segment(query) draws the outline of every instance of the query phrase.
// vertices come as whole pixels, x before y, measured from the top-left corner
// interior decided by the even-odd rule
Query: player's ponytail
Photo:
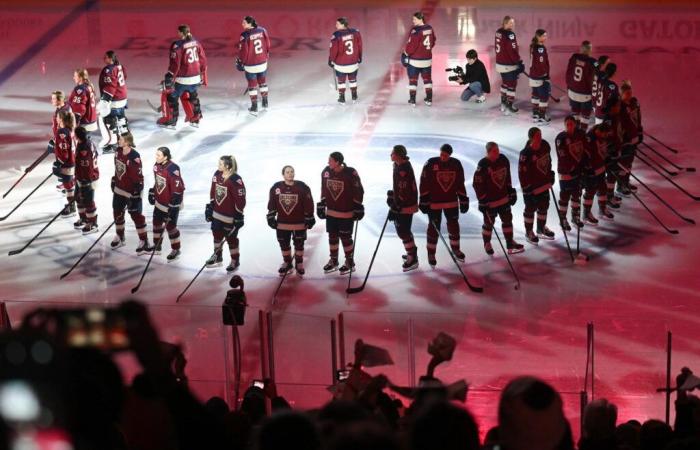
[[[336,21],[342,25],[347,28],[349,26],[349,22],[347,18],[345,17],[339,17]]]
[[[257,26],[257,24],[255,20],[252,16],[245,16],[243,20],[254,28],[258,27]]]
[[[75,127],[75,117],[73,113],[69,111],[61,111],[59,114],[59,118],[63,125],[63,127],[73,130]]]
[[[224,155],[220,157],[220,159],[227,170],[231,170],[234,173],[238,172],[237,171],[237,165],[236,161],[234,157],[229,155]]]
[[[115,51],[111,50],[109,50],[105,52],[105,56],[111,60],[113,65],[120,65],[120,63],[117,56]]]
[[[88,84],[92,89],[94,92],[94,87],[90,80],[89,79],[89,74],[87,69],[81,68],[83,69],[76,69],[75,72],[82,81],[84,83]]]
[[[185,40],[192,40],[192,36],[191,31],[189,26],[185,24],[183,24],[178,26],[178,31],[182,34],[183,34]]]
[[[333,152],[330,154],[330,158],[334,159],[338,164],[343,165],[344,165],[344,157],[342,153],[338,152]]]
[[[530,51],[532,52],[536,46],[540,44],[540,43],[539,39],[546,34],[546,30],[542,29],[537,29],[534,36],[533,37],[530,46]]]

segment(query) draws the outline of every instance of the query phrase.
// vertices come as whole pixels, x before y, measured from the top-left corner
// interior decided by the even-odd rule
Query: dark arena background
[[[0,343],[0,412],[10,437],[66,428],[70,409],[51,388],[51,370],[23,367],[39,357],[28,348],[20,359],[14,348],[39,339],[25,328],[42,329],[58,367],[74,345],[110,347],[102,338],[126,336],[125,351],[109,352],[127,386],[144,370],[143,344],[134,342],[133,309],[118,307],[128,297],[144,303],[160,339],[181,348],[186,367],[176,365],[175,374],[202,403],[217,395],[233,410],[240,409],[255,380],[264,380],[297,411],[320,408],[335,396],[349,399],[372,387],[403,403],[399,428],[411,421],[408,406],[435,381],[425,377],[428,362],[440,363],[433,375],[446,385],[465,380],[468,390],[455,393],[452,403],[469,410],[477,422],[481,441],[498,422],[498,402],[509,381],[523,374],[538,377],[558,391],[575,442],[582,438],[582,412],[587,402],[604,398],[617,406],[617,424],[656,418],[674,425],[676,396],[693,386],[687,373],[676,382],[682,367],[700,370],[699,265],[700,178],[695,171],[699,147],[700,7],[693,1],[390,1],[135,1],[7,0],[0,7],[0,191],[0,289],[2,339]],[[606,54],[617,67],[616,86],[628,79],[641,110],[642,126],[631,181],[638,191],[623,196],[612,220],[601,220],[596,197],[592,210],[601,222],[563,233],[552,195],[560,196],[560,179],[555,181],[546,220],[555,240],[527,241],[523,212],[525,205],[518,164],[531,127],[538,127],[551,148],[552,171],[560,161],[556,141],[570,111],[566,79],[567,63],[585,39],[591,42],[593,58]],[[73,71],[86,68],[100,102],[99,77],[105,51],[114,50],[126,73],[128,125],[144,169],[143,209],[149,241],[153,241],[153,209],[145,197],[155,182],[156,149],[168,146],[185,188],[177,222],[182,252],[170,263],[171,241],[167,233],[134,295],[151,253],[135,254],[139,240],[131,217],[126,214],[125,247],[109,248],[115,234],[110,180],[115,173],[114,153],[103,152],[99,131],[91,133],[98,150],[99,179],[94,185],[98,232],[84,235],[59,213],[67,201],[51,174],[56,155],[44,153],[53,138],[51,93],[74,91]],[[303,278],[292,269],[283,279],[277,274],[283,259],[275,233],[266,220],[271,185],[282,180],[282,166],[293,165],[297,179],[308,184],[315,203],[321,200],[322,174],[332,152],[342,152],[346,166],[356,169],[364,189],[364,216],[353,228],[355,273],[323,272],[329,256],[328,222],[315,215],[316,225],[306,233]],[[405,145],[419,185],[423,166],[447,142],[463,167],[469,210],[459,216],[459,242],[465,262],[453,260],[444,219],[433,268],[427,254],[428,216],[418,211],[412,218],[419,268],[404,273],[404,247],[388,214],[386,192],[393,187],[392,147]],[[530,73],[530,42],[539,28],[547,32],[551,122],[533,122],[529,78],[521,73],[515,94],[516,113],[502,113],[494,37],[506,15],[513,17],[525,73]],[[202,116],[198,128],[186,123],[182,104],[176,127],[159,127],[162,82],[180,24],[187,24],[206,52],[208,85],[197,88]],[[234,274],[225,271],[231,257],[224,243],[222,265],[199,272],[214,250],[211,224],[204,219],[214,172],[222,155],[233,155],[246,191],[243,227],[238,230],[240,266]],[[517,200],[512,206],[514,238],[526,251],[507,255],[500,217],[496,222],[492,257],[485,252],[482,237],[484,218],[472,182],[488,141],[495,141],[507,159]],[[245,73],[235,69],[243,17],[252,16],[270,35],[267,75],[269,107],[251,115]],[[362,34],[363,54],[357,78],[358,102],[352,102],[349,81],[346,104],[338,104],[338,83],[328,65],[329,41],[341,16]],[[426,105],[422,78],[418,82],[416,106],[409,105],[409,78],[401,60],[416,11],[421,11],[437,39],[432,49],[433,105]],[[448,80],[447,68],[464,67],[468,50],[475,49],[492,85],[483,102],[460,100],[465,87]],[[245,281],[245,322],[237,327],[222,323],[222,309],[233,274]],[[42,307],[48,322],[22,325],[24,317]],[[137,428],[133,417],[116,419],[124,434]],[[526,438],[500,448],[531,448]],[[452,355],[435,357],[439,350],[457,344]],[[35,401],[41,420],[24,403]],[[80,439],[71,433],[74,448],[82,448]],[[94,243],[86,257],[61,278]],[[355,363],[346,381],[342,370]],[[365,287],[349,294],[347,287]]]

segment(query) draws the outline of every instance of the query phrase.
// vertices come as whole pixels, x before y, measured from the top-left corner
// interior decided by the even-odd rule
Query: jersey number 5
[[[431,50],[431,46],[430,37],[428,34],[424,39],[422,43],[424,46],[426,50]]]
[[[345,41],[345,48],[346,46],[345,53],[347,55],[352,55],[354,51],[353,41],[351,40],[347,40],[349,41]]]
[[[187,61],[190,65],[194,62],[199,60],[198,55],[197,48],[195,47],[191,47],[186,50]]]
[[[258,55],[263,53],[262,42],[260,39],[255,39],[253,42],[254,49],[254,53]]]

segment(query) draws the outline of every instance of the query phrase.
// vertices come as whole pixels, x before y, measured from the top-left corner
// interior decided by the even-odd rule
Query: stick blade
[[[60,275],[59,280],[63,280],[69,273],[62,273],[64,274]]]
[[[135,293],[139,290],[140,286],[136,286],[130,290],[131,294],[134,294]]]
[[[355,287],[347,288],[346,291],[347,294],[353,294],[361,292],[364,288],[365,287],[361,286],[359,287]]]
[[[669,230],[669,233],[674,235],[678,235],[679,234],[679,230],[674,229],[670,229],[672,230]]]
[[[13,256],[22,253],[24,249],[15,249],[17,250],[13,250],[8,253],[9,256]]]
[[[483,291],[483,287],[476,286],[472,286],[470,285],[469,287],[472,292],[478,293],[482,293]]]

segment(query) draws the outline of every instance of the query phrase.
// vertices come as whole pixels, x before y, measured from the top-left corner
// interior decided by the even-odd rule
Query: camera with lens
[[[463,69],[459,66],[457,66],[453,68],[446,68],[445,71],[453,73],[455,75],[449,76],[448,77],[448,81],[454,81],[459,83],[460,84],[465,84],[464,82],[464,78],[465,74]]]

